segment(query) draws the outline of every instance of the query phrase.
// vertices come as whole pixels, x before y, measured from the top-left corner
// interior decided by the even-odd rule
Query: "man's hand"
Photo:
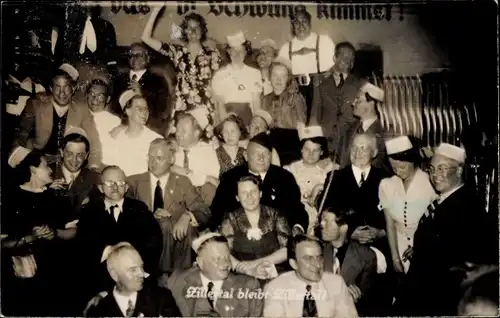
[[[207,176],[206,180],[207,182],[212,184],[217,187],[218,187],[219,183],[220,183],[219,179],[216,178],[212,176]]]
[[[61,190],[66,189],[67,184],[64,178],[59,179],[55,180],[54,180],[52,184],[49,187],[49,188],[57,190]]]
[[[370,226],[364,225],[366,226],[360,226],[356,228],[352,235],[352,239],[356,240],[360,243],[363,244],[367,244],[372,243],[376,240],[385,236],[385,231]]]
[[[48,225],[45,225],[41,226],[35,226],[32,230],[32,232],[33,236],[37,239],[46,239],[50,240],[54,238],[54,231],[47,226]]]
[[[356,302],[361,298],[362,294],[360,290],[357,286],[353,284],[353,285],[348,286],[349,293],[350,293],[353,298],[354,302]]]
[[[159,220],[167,217],[171,217],[171,214],[166,210],[161,208],[157,208],[157,209],[154,213],[154,217]]]
[[[304,234],[304,232],[302,228],[298,226],[294,226],[292,229],[292,236],[295,236],[300,234]]]
[[[90,308],[92,307],[96,307],[100,301],[101,300],[107,296],[109,294],[105,291],[99,293],[88,302],[83,312],[83,316],[86,317]]]
[[[141,84],[139,82],[135,81],[130,81],[128,87],[128,89],[134,90],[136,92],[140,94],[142,94],[141,88]]]
[[[172,234],[175,240],[179,240],[179,241],[184,239],[187,233],[190,223],[191,220],[190,216],[186,213],[184,213],[179,219],[174,226]]]
[[[408,247],[403,254],[403,261],[411,260],[413,253],[413,249],[412,247]]]

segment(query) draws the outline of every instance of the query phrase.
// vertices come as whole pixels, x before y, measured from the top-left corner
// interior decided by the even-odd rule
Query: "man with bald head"
[[[83,258],[81,264],[90,277],[86,277],[86,282],[90,284],[89,288],[92,295],[107,288],[110,282],[101,263],[103,252],[108,245],[113,245],[125,240],[134,246],[144,260],[144,267],[146,271],[154,276],[156,275],[159,261],[162,250],[162,233],[157,221],[143,202],[124,196],[128,188],[124,172],[118,166],[108,166],[102,171],[100,183],[97,187],[102,194],[102,198],[91,202],[83,208],[78,225],[77,236],[79,240]]]
[[[115,283],[114,288],[102,299],[99,302],[95,307],[91,307],[86,316],[91,317],[139,317],[143,316],[148,317],[176,317],[181,315],[173,298],[171,292],[167,289],[157,287],[154,281],[152,282],[148,281],[149,274],[144,269],[144,265],[141,256],[133,246],[127,242],[121,242],[108,249],[106,263],[109,275]]]

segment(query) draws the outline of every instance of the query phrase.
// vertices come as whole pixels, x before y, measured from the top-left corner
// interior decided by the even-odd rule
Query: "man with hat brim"
[[[264,96],[272,92],[272,87],[270,81],[270,68],[271,64],[276,58],[278,53],[276,43],[271,39],[266,39],[261,41],[259,50],[256,57],[256,61],[260,69],[262,77],[263,83],[263,92]]]
[[[378,118],[377,107],[378,103],[384,102],[384,91],[371,83],[365,82],[360,88],[352,105],[354,115],[357,119],[345,131],[341,132],[341,136],[336,149],[331,149],[334,153],[337,161],[342,169],[350,164],[350,151],[352,142],[355,135],[359,133],[368,133],[377,136],[377,146],[378,152],[377,157],[373,160],[372,165],[378,168],[382,168],[388,173],[392,174],[392,170],[389,166],[385,148],[384,138],[388,137],[388,132],[384,130]]]
[[[259,282],[256,278],[231,272],[232,265],[229,245],[226,238],[217,233],[208,232],[193,241],[192,246],[197,255],[196,265],[189,269],[174,272],[167,282],[181,312],[184,317],[201,316],[242,317],[257,317],[261,316],[264,303],[264,297],[254,297],[261,291]]]
[[[464,183],[463,174],[465,165],[466,153],[464,148],[442,142],[436,149],[429,168],[430,181],[434,188],[440,195],[429,207],[427,212],[423,215],[415,235],[410,267],[407,275],[406,284],[400,295],[396,297],[397,315],[424,316],[443,316],[456,314],[459,296],[460,273],[453,272],[453,268],[463,266],[466,262],[474,264],[497,264],[498,260],[497,252],[498,248],[497,225],[488,224],[484,207],[471,188]]]
[[[14,146],[20,145],[27,148],[40,150],[46,154],[50,162],[55,164],[58,160],[58,153],[61,146],[64,133],[69,127],[79,127],[85,130],[90,144],[90,153],[88,162],[88,166],[94,168],[99,168],[102,160],[101,147],[95,124],[87,107],[78,104],[73,100],[73,96],[75,89],[75,83],[78,77],[78,72],[74,67],[68,64],[64,64],[54,73],[50,90],[52,95],[49,98],[29,100],[21,115],[20,123],[14,141]],[[34,128],[35,136],[32,138],[30,134]]]
[[[244,176],[251,174],[256,175],[262,182],[262,189],[261,204],[269,206],[278,210],[286,217],[294,233],[306,231],[308,226],[308,217],[301,200],[300,189],[291,173],[280,167],[271,164],[271,160],[272,140],[268,134],[264,133],[260,133],[251,139],[248,146],[246,156],[247,164],[236,167],[228,171],[221,176],[221,180],[214,199],[211,206],[212,216],[209,226],[212,230],[217,229],[221,223],[225,212],[234,211],[242,205],[236,199],[238,181]]]

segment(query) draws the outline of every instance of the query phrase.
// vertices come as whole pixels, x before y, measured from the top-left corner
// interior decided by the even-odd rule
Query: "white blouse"
[[[252,103],[253,94],[260,94],[263,90],[263,85],[261,73],[259,70],[245,65],[241,68],[236,68],[229,64],[215,73],[212,82],[212,89],[214,94],[223,98],[224,103]]]

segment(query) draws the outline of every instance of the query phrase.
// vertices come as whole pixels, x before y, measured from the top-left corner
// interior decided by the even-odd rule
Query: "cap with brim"
[[[242,31],[239,31],[238,33],[231,35],[227,36],[227,41],[229,46],[235,48],[240,46],[247,41]]]
[[[454,160],[460,163],[464,163],[466,158],[466,152],[464,148],[463,147],[459,147],[451,144],[445,143],[441,143],[434,152],[434,155],[440,155]]]
[[[262,118],[266,122],[268,126],[271,126],[273,119],[270,113],[264,110],[260,109],[255,111],[254,112],[254,117],[257,116]]]
[[[279,56],[272,62],[275,64],[280,64],[285,66],[291,73],[292,69],[292,66],[291,61],[283,57]]]
[[[136,96],[141,96],[137,91],[133,90],[126,90],[120,95],[119,99],[119,103],[122,109],[123,110],[129,101]]]
[[[393,138],[392,138],[385,141],[386,149],[388,155],[391,155],[404,152],[413,148],[413,146],[408,136],[401,136]]]
[[[361,87],[361,91],[365,92],[366,93],[371,97],[376,100],[380,102],[383,102],[384,98],[384,91],[380,88],[368,82],[367,82]]]
[[[192,244],[192,248],[197,254],[201,245],[208,240],[215,237],[219,237],[222,236],[221,234],[212,232],[208,232],[199,236],[199,237],[193,240]]]
[[[324,137],[323,131],[321,126],[311,126],[307,127],[303,127],[300,129],[298,129],[298,134],[301,141],[305,139],[309,139],[319,137]]]
[[[271,39],[268,38],[261,41],[260,46],[262,48],[267,46],[273,48],[275,50],[277,50],[277,45],[275,41]]]
[[[60,65],[59,69],[65,72],[70,76],[73,81],[77,81],[79,77],[79,73],[77,69],[70,64],[67,63]]]
[[[188,112],[195,118],[195,119],[202,130],[205,130],[209,123],[208,117],[209,113],[207,109],[203,107],[198,107]]]
[[[101,262],[107,261],[108,257],[115,251],[120,248],[123,247],[127,246],[128,247],[134,247],[128,242],[121,242],[114,245],[108,245],[104,248],[101,259]]]
[[[71,134],[77,134],[82,136],[88,139],[88,137],[86,131],[80,127],[79,127],[74,126],[70,127],[65,131],[64,136],[65,137]]]
[[[29,149],[21,146],[17,146],[12,152],[8,159],[8,163],[12,168],[16,168],[26,157],[28,154],[32,152],[33,151]]]
[[[250,139],[249,143],[255,143],[266,148],[270,151],[272,151],[273,148],[273,144],[272,139],[269,133],[264,132],[257,135]]]

